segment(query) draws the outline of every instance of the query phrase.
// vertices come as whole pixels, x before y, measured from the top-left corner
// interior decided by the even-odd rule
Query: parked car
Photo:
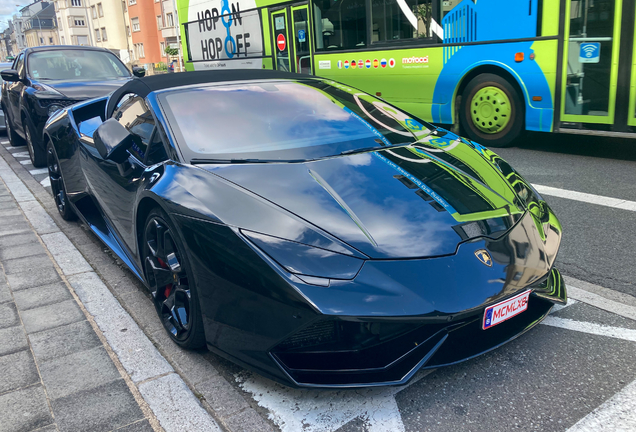
[[[0,130],[6,130],[5,117],[3,109],[0,109]],[[0,63],[0,70],[5,70],[3,69],[11,68],[12,64],[13,63]],[[0,85],[1,87],[3,81],[2,80],[0,76]],[[1,105],[1,96],[2,96],[0,91],[0,107]]]
[[[457,363],[494,349],[537,325],[556,303],[566,303],[564,280],[554,266],[562,235],[559,221],[539,194],[501,158],[478,144],[432,126],[375,97],[330,80],[276,71],[235,70],[183,73],[177,82],[169,74],[131,80],[111,95],[60,110],[49,119],[44,132],[52,191],[60,214],[67,220],[79,216],[128,266],[150,291],[161,321],[172,340],[184,348],[207,347],[233,361],[294,387],[325,387],[394,385],[406,383],[418,370]]]
[[[131,73],[121,61],[111,51],[100,48],[73,46],[45,46],[41,47],[28,48],[19,54],[15,60],[11,69],[4,70],[0,73],[3,79],[1,105],[6,118],[7,132],[12,145],[22,145],[26,143],[34,167],[42,167],[46,165],[46,150],[42,140],[42,133],[44,125],[49,116],[59,109],[87,99],[103,96],[113,91],[131,78]],[[138,69],[133,72],[143,77],[144,69]]]

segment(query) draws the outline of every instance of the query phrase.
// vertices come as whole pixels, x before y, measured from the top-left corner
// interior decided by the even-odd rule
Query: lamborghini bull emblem
[[[492,259],[488,251],[487,251],[483,249],[478,249],[480,250],[475,251],[475,256],[485,265],[491,267],[492,265]]]

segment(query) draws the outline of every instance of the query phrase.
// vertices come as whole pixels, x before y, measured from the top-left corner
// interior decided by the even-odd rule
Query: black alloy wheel
[[[68,221],[74,220],[76,219],[76,215],[67,200],[66,191],[62,177],[58,159],[52,144],[50,142],[47,146],[47,164],[52,192],[57,208],[62,218]]]
[[[46,166],[46,153],[42,151],[39,145],[34,142],[34,135],[31,127],[29,124],[27,119],[25,118],[23,123],[26,139],[27,146],[31,161],[34,167],[39,168]]]
[[[158,209],[154,209],[150,212],[145,225],[143,244],[144,265],[146,277],[155,305],[158,314],[166,330],[173,341],[184,348],[195,349],[205,347],[205,339],[201,314],[199,308],[197,295],[186,258],[182,251],[181,243],[164,212]]]

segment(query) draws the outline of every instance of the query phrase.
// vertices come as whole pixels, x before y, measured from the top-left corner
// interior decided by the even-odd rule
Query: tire
[[[55,150],[50,142],[48,142],[47,149],[47,164],[52,192],[58,211],[63,219],[69,221],[75,220],[77,216],[71,206],[67,199],[66,190],[62,177],[58,159]]]
[[[183,244],[168,217],[161,209],[155,208],[149,214],[144,225],[142,252],[142,260],[146,277],[155,305],[158,314],[166,331],[173,341],[180,346],[187,349],[197,349],[205,347],[206,343],[198,294]]]
[[[24,128],[27,146],[31,161],[34,167],[39,168],[45,167],[47,163],[47,156],[46,151],[42,149],[39,143],[35,141],[33,129],[29,120],[25,117],[23,121]]]
[[[26,144],[25,140],[20,137],[15,131],[10,118],[6,114],[5,110],[5,118],[6,132],[11,146],[17,147],[19,146],[23,146]]]
[[[487,73],[476,76],[468,83],[463,92],[459,115],[461,128],[469,138],[488,147],[509,147],[523,130],[525,114],[523,100],[509,81],[498,75]]]

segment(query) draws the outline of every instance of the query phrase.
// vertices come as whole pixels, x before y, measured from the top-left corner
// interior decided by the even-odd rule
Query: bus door
[[[634,118],[634,112],[628,113],[630,80],[634,85],[631,71],[634,34],[633,28],[634,14],[633,0],[566,0],[566,17],[564,41],[564,59],[563,90],[561,102],[561,121],[567,123],[582,124],[607,124],[609,130],[625,131],[630,120]],[[629,9],[629,15],[625,15],[625,8]]]
[[[310,30],[311,29],[308,3],[293,5],[271,12],[271,19],[273,31],[273,43],[275,55],[275,69],[292,72],[309,74],[313,74],[313,49]]]

